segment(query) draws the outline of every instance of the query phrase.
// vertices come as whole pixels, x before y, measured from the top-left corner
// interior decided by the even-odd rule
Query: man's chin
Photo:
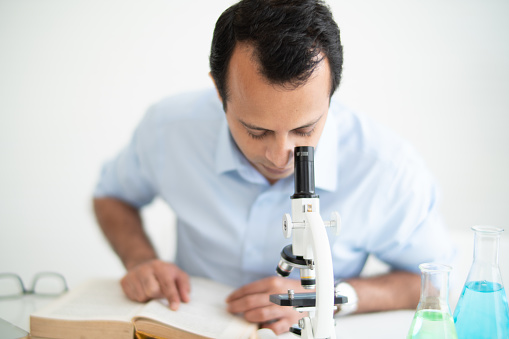
[[[286,178],[293,174],[293,168],[282,170],[274,170],[263,166],[263,173],[262,173],[267,180],[272,183],[274,183],[279,180],[282,179]]]

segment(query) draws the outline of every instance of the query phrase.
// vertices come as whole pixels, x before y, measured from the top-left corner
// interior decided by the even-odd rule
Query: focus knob
[[[283,234],[285,238],[289,238],[291,236],[293,227],[292,220],[290,214],[286,213],[283,217],[282,224]]]

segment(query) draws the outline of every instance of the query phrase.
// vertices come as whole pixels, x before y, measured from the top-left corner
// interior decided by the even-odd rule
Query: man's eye
[[[314,127],[311,129],[306,131],[304,130],[296,130],[294,131],[297,135],[302,136],[304,137],[309,136],[313,133],[315,128]]]
[[[247,131],[248,135],[252,138],[256,140],[259,140],[264,138],[267,134],[267,132],[264,132],[260,134],[256,134],[252,133],[249,131]]]

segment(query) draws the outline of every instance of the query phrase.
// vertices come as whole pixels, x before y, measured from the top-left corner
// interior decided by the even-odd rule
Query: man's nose
[[[277,138],[267,147],[266,154],[267,159],[277,168],[286,168],[293,159],[293,151],[294,147],[289,140],[285,137],[280,137],[282,138]]]

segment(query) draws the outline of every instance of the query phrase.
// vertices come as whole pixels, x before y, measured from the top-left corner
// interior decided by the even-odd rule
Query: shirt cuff
[[[341,280],[337,280],[335,287],[335,293],[341,295],[348,297],[348,302],[344,304],[337,305],[338,309],[335,315],[341,316],[345,316],[354,313],[358,308],[358,297],[356,292],[354,288],[348,283]]]

